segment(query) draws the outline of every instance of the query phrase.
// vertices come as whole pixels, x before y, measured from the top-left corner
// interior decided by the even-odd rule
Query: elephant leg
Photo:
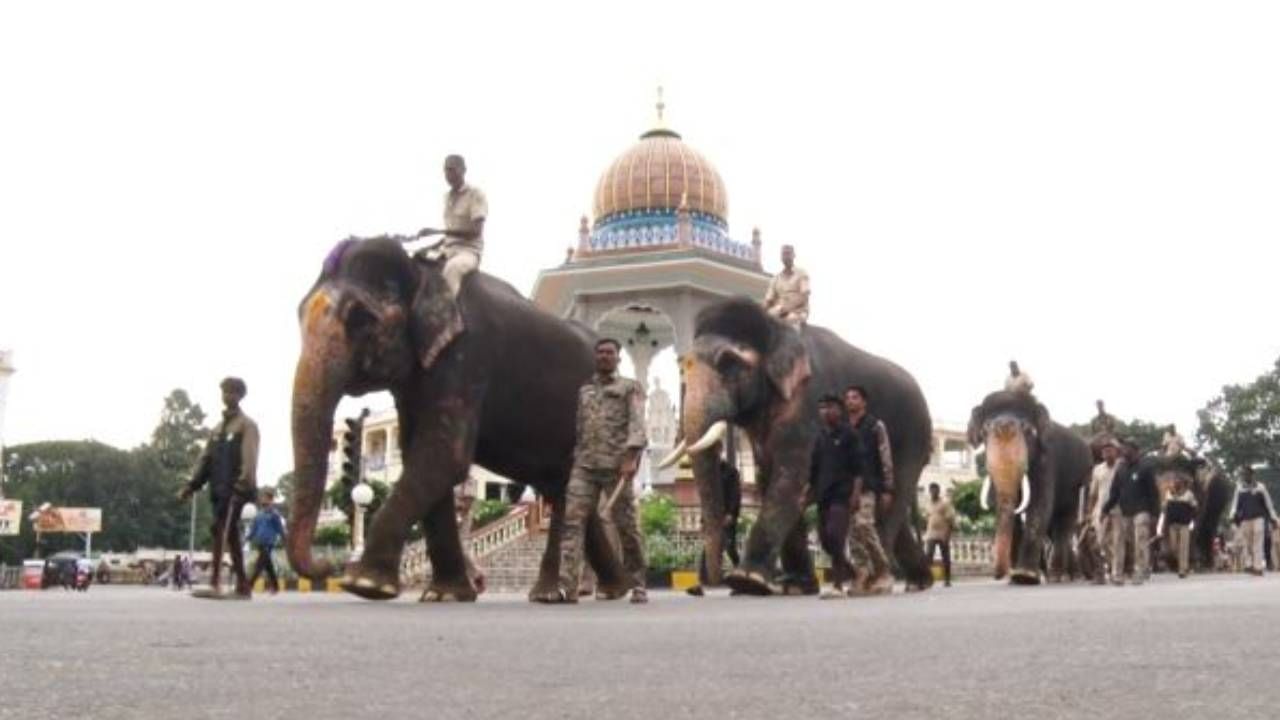
[[[563,496],[549,499],[551,515],[544,553],[540,564],[538,578],[533,588],[529,591],[528,598],[531,602],[542,602],[550,599],[557,594],[560,563],[560,547],[564,524],[565,500]]]
[[[1050,539],[1048,578],[1051,583],[1062,583],[1071,569],[1071,555],[1070,528],[1068,523],[1064,521],[1058,521],[1051,530]]]
[[[714,587],[722,584],[723,552],[723,526],[725,514],[722,489],[719,481],[718,458],[712,453],[703,453],[693,458],[695,477],[708,477],[717,478],[714,483],[699,482],[697,487],[699,494],[701,529],[705,566],[704,581],[705,585]]]
[[[781,551],[781,561],[783,573],[786,578],[783,588],[784,594],[793,595],[816,595],[820,590],[808,545],[807,530],[803,522],[798,522],[787,536]]]
[[[446,512],[453,518],[446,527],[452,528],[452,541],[438,534],[434,544],[444,543],[445,551],[456,550],[458,564],[465,570],[453,512],[452,489],[466,478],[474,449],[476,418],[468,408],[478,407],[478,401],[457,400],[432,403],[431,413],[414,417],[415,425],[404,451],[404,472],[387,499],[374,516],[366,540],[366,548],[360,560],[349,568],[341,584],[344,590],[369,599],[389,599],[399,595],[399,570],[402,551],[414,523],[429,516],[436,525],[443,525]],[[429,536],[427,549],[433,556],[436,551]],[[433,566],[433,573],[442,570]]]
[[[891,540],[886,537],[886,547],[890,547],[894,559],[910,590],[922,590],[930,588],[934,582],[930,560],[925,554],[915,533],[899,523],[896,534]]]
[[[1016,544],[1017,555],[1011,575],[1011,582],[1015,584],[1028,585],[1040,585],[1045,535],[1043,519],[1039,515],[1029,512],[1021,528],[1020,538]]]
[[[762,511],[749,536],[742,564],[725,580],[736,593],[762,595],[776,594],[782,590],[772,582],[773,571],[786,538],[800,521],[806,483],[797,469],[808,466],[806,452],[801,452],[792,457],[782,458],[777,456],[769,486],[765,492]]]
[[[458,529],[455,510],[450,496],[436,504],[423,520],[423,527],[432,568],[432,579],[421,598],[423,602],[475,601],[478,594],[468,574],[468,559],[464,554]]]

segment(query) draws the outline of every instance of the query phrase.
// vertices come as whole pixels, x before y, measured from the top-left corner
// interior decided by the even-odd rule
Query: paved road
[[[472,606],[423,606],[407,600],[377,605],[340,595],[289,595],[238,603],[201,601],[163,590],[96,587],[88,594],[0,592],[0,718],[499,718],[782,718],[799,717],[992,718],[1030,711],[1033,718],[1253,718],[1280,708],[1280,579],[1215,576],[1179,580],[1165,576],[1142,588],[1045,587],[1017,588],[981,581],[916,595],[842,601],[708,597],[656,594],[650,606],[586,602],[576,607],[531,606],[516,596],[488,597]]]

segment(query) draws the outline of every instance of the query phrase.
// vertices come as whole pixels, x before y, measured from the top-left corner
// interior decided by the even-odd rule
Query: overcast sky
[[[731,234],[743,242],[760,225],[770,271],[782,242],[793,242],[814,283],[812,320],[914,372],[937,418],[960,423],[1016,357],[1033,375],[1044,403],[1062,421],[1086,420],[1100,396],[1117,415],[1176,422],[1190,438],[1196,410],[1227,383],[1252,381],[1280,355],[1275,282],[1280,234],[1280,6],[1273,2],[1108,2],[880,3],[837,10],[828,3],[367,3],[336,8],[314,3],[6,3],[0,11],[0,346],[14,352],[5,441],[93,438],[128,448],[146,441],[169,390],[184,387],[214,416],[221,376],[240,374],[250,385],[245,407],[263,428],[262,478],[271,481],[291,465],[288,425],[290,383],[299,343],[295,309],[329,247],[348,234],[404,232],[439,223],[443,155],[460,151],[491,204],[484,268],[528,293],[539,269],[559,264],[590,204],[597,176],[651,124],[655,85],[665,85],[669,123],[718,167],[728,186]]]

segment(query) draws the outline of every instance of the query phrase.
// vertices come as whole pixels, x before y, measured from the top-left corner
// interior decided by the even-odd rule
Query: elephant
[[[371,521],[363,555],[349,566],[340,584],[346,591],[370,599],[392,599],[400,593],[399,566],[404,544],[414,524],[421,521],[434,574],[423,600],[473,601],[478,593],[467,576],[452,500],[452,487],[464,481],[472,463],[532,487],[553,504],[547,544],[531,601],[556,593],[565,490],[571,470],[578,389],[594,373],[593,336],[589,329],[543,312],[503,281],[478,271],[467,277],[455,301],[442,275],[440,263],[421,254],[411,257],[396,238],[383,237],[343,240],[329,255],[318,279],[299,305],[302,345],[295,372],[292,401],[292,429],[296,486],[286,552],[297,573],[314,579],[328,576],[332,568],[312,555],[312,539],[324,490],[334,411],[342,396],[388,390],[393,397],[398,417],[403,474]],[[586,556],[596,572],[603,595],[621,597],[629,585],[598,518],[591,519],[585,533]]]
[[[994,549],[994,577],[1001,580],[1008,574],[1012,584],[1039,585],[1044,550],[1049,544],[1048,576],[1059,581],[1072,565],[1072,543],[1083,491],[1091,478],[1092,456],[1088,443],[1074,432],[1051,419],[1047,410],[1030,392],[1001,390],[990,394],[972,411],[967,438],[974,448],[985,445],[988,472],[979,497],[986,509],[993,486],[996,502],[997,524]]]
[[[680,359],[685,386],[681,434],[684,439],[664,462],[668,465],[688,453],[699,493],[708,585],[721,583],[721,531],[724,509],[717,483],[717,455],[709,451],[735,426],[748,434],[755,458],[762,508],[748,536],[741,564],[722,580],[737,594],[764,595],[817,591],[802,517],[809,481],[810,456],[819,430],[817,407],[820,396],[857,384],[867,388],[871,413],[882,419],[890,434],[896,483],[891,506],[879,516],[878,529],[886,549],[913,588],[928,588],[933,579],[911,522],[919,477],[931,455],[932,427],[927,402],[913,377],[898,365],[851,346],[829,330],[811,324],[797,328],[771,317],[752,299],[740,297],[721,300],[704,308],[695,319],[695,335],[691,350]],[[775,582],[774,571],[779,559],[788,583]]]

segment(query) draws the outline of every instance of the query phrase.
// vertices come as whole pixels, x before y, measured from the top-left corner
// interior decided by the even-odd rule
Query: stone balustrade
[[[506,516],[475,531],[464,541],[466,550],[474,561],[481,563],[487,557],[528,536],[531,530],[530,505],[519,505],[512,509]],[[407,586],[423,584],[430,571],[430,562],[424,539],[407,544],[402,555],[401,566],[401,584]]]

